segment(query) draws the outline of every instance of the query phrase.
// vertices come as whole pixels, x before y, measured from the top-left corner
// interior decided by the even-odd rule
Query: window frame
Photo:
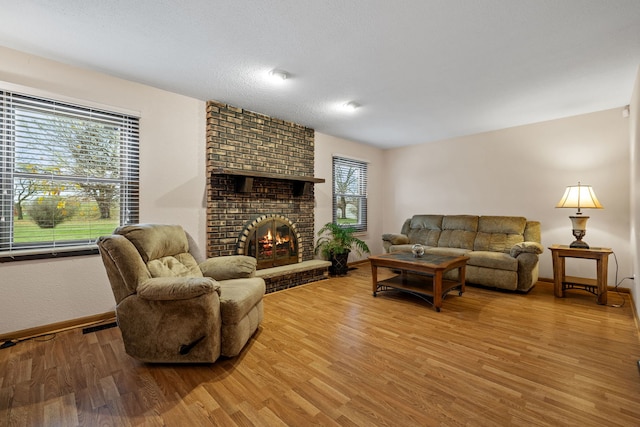
[[[139,164],[140,142],[139,130],[140,113],[123,109],[70,98],[0,81],[0,263],[12,261],[85,255],[98,253],[97,245],[88,230],[85,237],[73,240],[53,239],[27,243],[14,241],[16,179],[47,180],[51,182],[84,182],[113,184],[119,188],[118,200],[119,208],[117,224],[124,225],[139,222],[139,193],[140,179]],[[89,174],[81,177],[62,174],[45,175],[38,173],[21,170],[16,155],[19,109],[12,105],[14,98],[24,111],[29,111],[31,101],[42,107],[43,117],[49,122],[65,115],[55,109],[66,109],[72,113],[72,117],[90,125],[109,123],[108,129],[115,130],[119,134],[117,159],[119,176],[115,178],[107,178]],[[51,141],[51,147],[61,147],[56,143]],[[96,117],[107,117],[104,123]]]
[[[342,227],[350,227],[355,229],[359,233],[366,233],[368,229],[368,161],[357,159],[335,153],[332,157],[332,222]],[[357,223],[353,224],[340,224],[337,212],[340,209],[338,199],[340,197],[344,197],[358,200],[357,217]],[[339,189],[338,174],[340,167],[354,169],[358,172],[355,179],[356,183],[352,184],[348,184],[342,181],[341,185],[345,185],[350,188]],[[346,211],[347,203],[341,208]],[[352,191],[341,191],[339,190],[350,190]]]

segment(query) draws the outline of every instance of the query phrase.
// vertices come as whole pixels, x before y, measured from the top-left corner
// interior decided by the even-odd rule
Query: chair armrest
[[[220,293],[220,285],[213,279],[206,277],[159,277],[146,280],[137,288],[137,292],[140,297],[147,300],[182,300],[189,299],[214,292]]]
[[[389,233],[387,234],[383,234],[382,236],[382,240],[390,242],[392,245],[409,244],[410,242],[409,237],[403,234],[397,234]]]
[[[530,253],[538,255],[544,252],[544,248],[540,243],[529,241],[518,243],[513,246],[510,251],[510,255],[515,258],[519,256],[522,253]]]
[[[223,280],[253,277],[256,271],[257,261],[255,258],[243,255],[231,255],[229,256],[221,256],[207,259],[199,265],[204,276],[212,278],[216,280]]]

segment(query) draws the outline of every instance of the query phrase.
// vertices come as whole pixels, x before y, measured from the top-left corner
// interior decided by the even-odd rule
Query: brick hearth
[[[262,277],[265,281],[267,293],[286,289],[308,283],[324,279],[328,277],[328,267],[332,264],[328,261],[316,260],[310,260],[299,263],[265,269],[256,272],[256,276]]]

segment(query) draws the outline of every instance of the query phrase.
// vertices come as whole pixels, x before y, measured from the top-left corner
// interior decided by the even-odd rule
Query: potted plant
[[[330,221],[322,227],[318,232],[319,237],[316,243],[315,250],[316,254],[321,253],[326,259],[332,261],[332,266],[328,268],[331,275],[343,275],[347,274],[348,268],[347,263],[348,255],[352,249],[356,250],[358,254],[365,253],[371,253],[366,243],[354,236],[356,229],[352,227],[346,227],[338,225]]]

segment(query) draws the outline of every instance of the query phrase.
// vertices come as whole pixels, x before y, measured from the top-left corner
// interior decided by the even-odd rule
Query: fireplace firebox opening
[[[238,239],[237,253],[241,255],[247,255],[257,258],[257,270],[302,262],[302,249],[300,236],[294,223],[283,215],[268,214],[261,216],[246,224]]]

